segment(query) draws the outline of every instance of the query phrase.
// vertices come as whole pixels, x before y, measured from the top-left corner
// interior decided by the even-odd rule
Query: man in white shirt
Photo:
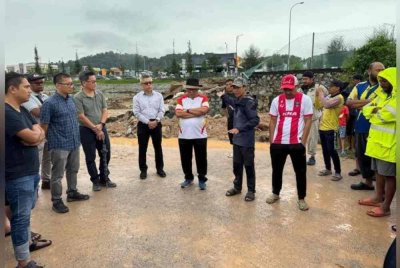
[[[279,196],[282,186],[282,181],[283,171],[287,155],[290,155],[296,176],[297,189],[298,195],[298,206],[300,210],[305,211],[310,209],[304,199],[306,195],[306,145],[311,126],[313,113],[313,104],[311,98],[304,94],[297,91],[297,78],[293,75],[289,74],[282,77],[281,89],[285,92],[273,99],[270,110],[270,116],[271,116],[269,129],[270,135],[270,151],[272,166],[272,194],[267,198],[266,202],[272,204],[279,200]]]
[[[194,78],[189,78],[186,82],[186,94],[177,99],[176,116],[180,119],[179,126],[179,137],[178,137],[180,152],[182,168],[185,175],[185,180],[181,184],[181,188],[189,187],[193,183],[194,177],[192,170],[192,162],[193,150],[194,148],[199,183],[199,187],[202,191],[206,189],[207,173],[207,140],[206,121],[205,116],[209,109],[208,98],[204,95],[199,94],[198,91],[202,86],[199,84],[199,80]]]
[[[160,93],[153,90],[151,75],[143,74],[140,81],[143,90],[134,96],[133,101],[133,113],[138,119],[137,132],[139,147],[139,157],[140,179],[147,179],[147,171],[148,167],[146,163],[146,155],[149,138],[151,137],[155,153],[155,158],[157,173],[158,176],[163,177],[167,177],[164,168],[162,145],[162,127],[161,120],[165,113],[163,96]]]
[[[40,117],[41,109],[43,102],[49,97],[43,93],[44,87],[44,80],[45,76],[37,74],[31,74],[26,77],[31,86],[32,93],[28,101],[22,104],[23,107],[26,108],[37,121],[40,125]],[[41,178],[42,182],[41,187],[43,189],[50,189],[51,165],[51,159],[50,154],[47,147],[47,141],[45,140],[38,145],[39,155],[39,161],[41,169]]]

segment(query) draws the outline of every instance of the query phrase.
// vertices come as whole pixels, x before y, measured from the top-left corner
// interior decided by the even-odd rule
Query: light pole
[[[236,76],[238,72],[238,53],[237,55],[238,51],[237,49],[238,47],[238,41],[240,36],[243,36],[243,34],[240,34],[236,36],[236,53],[235,57],[236,55],[235,68],[235,72]]]
[[[295,6],[300,4],[304,4],[304,2],[298,2],[291,6],[290,10],[289,25],[289,35],[288,52],[288,57],[287,66],[287,70],[289,70],[290,60],[290,50],[291,34],[291,16],[292,10]]]
[[[225,41],[226,53],[227,54],[228,49],[228,45]]]

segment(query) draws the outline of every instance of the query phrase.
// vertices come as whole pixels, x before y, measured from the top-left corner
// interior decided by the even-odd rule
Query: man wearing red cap
[[[296,176],[297,189],[298,195],[298,206],[300,210],[305,211],[310,209],[304,199],[306,195],[306,145],[311,126],[313,113],[313,104],[311,98],[304,94],[297,91],[298,80],[294,75],[288,74],[283,77],[281,81],[281,89],[285,92],[273,99],[270,109],[270,116],[271,116],[269,128],[270,134],[270,151],[272,166],[272,194],[267,198],[266,202],[272,204],[279,200],[279,196],[282,186],[282,180],[283,170],[287,155],[290,155]]]

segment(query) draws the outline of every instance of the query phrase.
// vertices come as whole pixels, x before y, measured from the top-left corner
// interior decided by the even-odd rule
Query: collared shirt
[[[75,104],[71,96],[64,97],[57,92],[45,101],[41,110],[41,124],[48,124],[47,141],[48,139],[48,150],[55,149],[72,151],[79,147],[80,143],[79,125],[77,118],[77,112]]]
[[[48,99],[49,98],[46,94],[40,93],[32,92],[30,96],[30,97],[29,101],[26,102],[21,105],[28,110],[30,112],[34,109],[39,108],[39,110],[42,106],[44,101]],[[40,122],[40,117],[33,116],[38,122],[39,124]]]
[[[103,111],[103,109],[107,109],[106,99],[102,93],[96,90],[93,97],[89,96],[82,90],[74,95],[74,99],[78,115],[83,113],[92,123],[96,125],[101,123],[101,119]],[[83,122],[79,119],[79,123],[81,126],[85,126]]]
[[[144,94],[144,90],[140,92],[133,97],[133,112],[135,116],[139,119],[139,121],[147,125],[150,119],[155,119],[159,122],[163,117],[165,112],[163,96],[160,93],[153,90],[150,95]]]

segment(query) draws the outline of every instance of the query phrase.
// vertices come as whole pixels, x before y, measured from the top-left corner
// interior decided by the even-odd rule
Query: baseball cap
[[[291,75],[293,74],[289,74],[282,77],[281,84],[280,89],[293,89],[298,85],[298,81],[296,77],[297,76]]]
[[[33,73],[35,74],[30,74],[27,76],[27,80],[30,82],[43,79],[46,77],[44,76],[39,74]]]
[[[232,86],[236,87],[240,87],[247,86],[247,82],[244,78],[238,77],[236,78],[235,78],[232,84]]]

